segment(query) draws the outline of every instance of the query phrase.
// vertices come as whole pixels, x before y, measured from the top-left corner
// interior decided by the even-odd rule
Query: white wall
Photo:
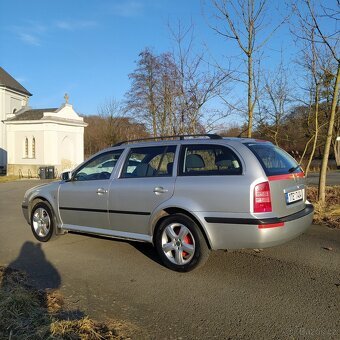
[[[8,118],[8,114],[12,114],[14,110],[18,111],[24,106],[28,104],[28,98],[27,96],[11,90],[0,86],[0,166],[6,166],[7,164],[8,152],[7,147],[6,128],[5,124],[1,122]]]
[[[83,141],[84,127],[64,125],[60,123],[35,123],[31,124],[7,124],[9,158],[7,163],[12,164],[52,165],[57,166],[60,171],[74,167],[82,162],[84,157]],[[36,153],[35,158],[32,158],[32,141],[34,137]],[[29,147],[28,158],[25,154],[25,139],[28,138],[28,149]]]
[[[25,173],[29,171],[33,174],[37,174],[37,169],[42,166],[55,166],[59,175],[62,171],[72,169],[83,161],[84,157],[84,127],[88,125],[83,120],[73,109],[72,105],[68,104],[64,104],[55,112],[44,112],[42,119],[33,121],[19,120],[11,120],[6,122],[7,132],[8,166],[10,174]],[[35,156],[33,153],[32,148],[33,138],[35,141]],[[25,142],[27,138],[28,142],[28,151],[26,155],[26,147]]]
[[[6,144],[6,128],[3,122],[1,121],[5,119],[5,111],[6,113],[5,105],[6,101],[5,100],[5,93],[4,89],[0,87],[0,166],[5,166],[7,162],[6,149],[7,149]]]
[[[44,141],[44,136],[43,125],[41,124],[34,126],[30,124],[24,124],[20,125],[7,125],[8,143],[8,164],[39,164],[44,161],[44,147],[43,149]],[[32,151],[32,141],[34,137],[35,139],[36,158],[33,158]],[[28,140],[28,157],[26,157],[25,152],[25,141],[26,137]]]

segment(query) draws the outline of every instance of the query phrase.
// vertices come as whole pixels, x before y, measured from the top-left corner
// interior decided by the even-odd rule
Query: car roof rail
[[[125,144],[137,142],[148,141],[153,141],[169,139],[176,139],[184,140],[185,138],[194,137],[207,137],[211,139],[220,139],[224,138],[217,134],[187,134],[183,135],[174,135],[164,136],[152,137],[137,139],[122,141],[117,143],[111,146],[119,146]]]

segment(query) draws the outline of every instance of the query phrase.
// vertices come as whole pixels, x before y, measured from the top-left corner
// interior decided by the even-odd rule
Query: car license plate
[[[299,190],[298,190],[286,193],[286,203],[289,204],[299,201],[301,201],[303,198],[303,190],[301,189]]]

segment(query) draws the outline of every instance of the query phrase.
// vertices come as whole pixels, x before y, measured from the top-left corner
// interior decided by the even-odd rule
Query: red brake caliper
[[[193,244],[191,236],[188,234],[184,237],[183,241],[187,244]],[[184,257],[188,255],[188,253],[184,251],[182,252],[183,256]]]
[[[183,242],[187,244],[193,244],[193,241],[190,235],[188,234],[183,238]],[[180,231],[180,229],[181,228],[177,227],[175,228],[174,229],[175,233],[178,235]],[[187,252],[183,251],[182,253],[183,257],[187,256],[188,254]]]

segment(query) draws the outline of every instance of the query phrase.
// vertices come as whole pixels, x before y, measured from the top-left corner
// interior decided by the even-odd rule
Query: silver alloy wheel
[[[35,211],[33,215],[33,227],[36,234],[40,237],[46,237],[48,234],[50,230],[51,226],[51,222],[50,217],[48,213],[44,208],[40,207],[35,210]]]
[[[169,260],[173,263],[177,265],[185,265],[191,261],[195,253],[195,240],[193,235],[188,228],[184,225],[180,223],[172,223],[166,226],[162,234],[161,244],[163,252]]]

